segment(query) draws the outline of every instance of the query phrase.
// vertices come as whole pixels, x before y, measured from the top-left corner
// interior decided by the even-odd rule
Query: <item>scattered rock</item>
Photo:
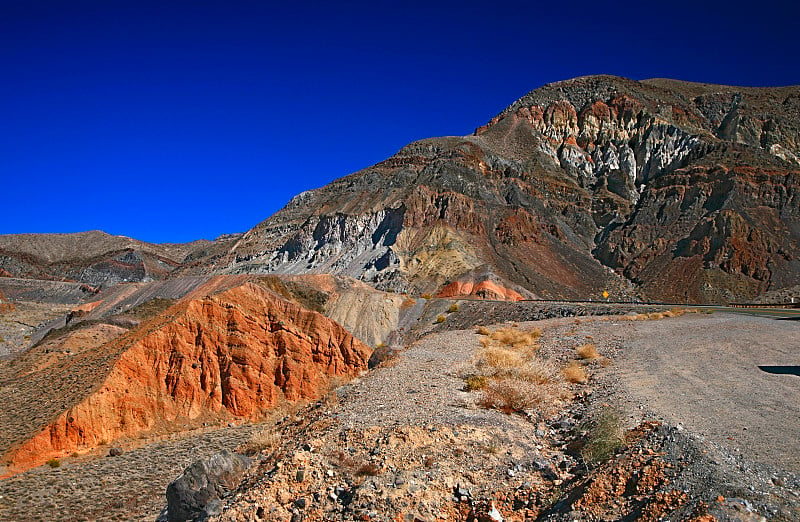
[[[240,479],[251,462],[245,457],[226,450],[209,458],[200,460],[187,467],[185,471],[167,487],[167,514],[169,522],[182,522],[198,518],[212,501],[218,501],[239,484]],[[218,508],[216,502],[211,509]]]

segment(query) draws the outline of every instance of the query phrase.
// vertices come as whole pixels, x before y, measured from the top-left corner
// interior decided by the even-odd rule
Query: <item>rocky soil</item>
[[[578,363],[590,376],[586,385],[556,378],[560,391],[553,401],[514,414],[484,407],[483,391],[465,391],[465,377],[473,374],[481,337],[474,328],[432,332],[363,377],[341,387],[318,402],[271,423],[192,433],[185,438],[149,443],[131,440],[120,457],[106,457],[104,452],[64,460],[60,468],[40,467],[0,482],[0,516],[16,520],[153,520],[163,506],[165,486],[191,461],[224,449],[261,450],[240,487],[224,499],[218,520],[502,520],[658,520],[794,520],[800,517],[800,479],[792,472],[794,464],[779,451],[769,458],[752,442],[743,445],[728,439],[722,427],[717,435],[689,422],[692,418],[740,432],[725,415],[734,415],[746,397],[730,397],[729,411],[688,398],[694,380],[687,377],[703,368],[660,362],[655,368],[666,376],[684,369],[685,382],[660,383],[637,372],[646,371],[653,345],[641,344],[643,338],[661,346],[664,362],[681,344],[678,340],[727,327],[743,348],[757,340],[790,358],[794,352],[779,351],[794,322],[733,316],[688,314],[681,317],[632,321],[617,316],[569,317],[517,323],[517,330],[543,329],[538,356],[558,369],[577,359],[575,347],[592,342],[599,356]],[[589,451],[601,419],[612,418],[615,429],[628,431],[608,456],[596,460]],[[787,395],[784,416],[765,416],[762,423],[780,432],[796,407]],[[706,408],[698,412],[664,404],[669,399]],[[774,444],[766,432],[759,442],[764,448]],[[446,322],[455,327],[460,311],[452,313]],[[718,346],[706,343],[706,350],[714,351]],[[729,356],[732,369],[739,359]]]
[[[800,480],[789,471],[791,461],[777,467],[753,461],[754,453],[735,452],[664,418],[650,408],[648,397],[637,396],[616,381],[617,364],[641,323],[594,318],[549,320],[536,323],[544,329],[542,355],[560,366],[575,356],[574,346],[593,341],[602,357],[584,365],[591,375],[589,385],[569,384],[573,399],[560,408],[528,411],[523,416],[482,408],[479,394],[464,391],[463,377],[477,348],[477,336],[472,329],[434,334],[414,344],[394,361],[336,392],[339,402],[318,407],[277,428],[290,435],[252,471],[242,487],[229,498],[219,520],[501,520],[545,519],[556,520],[640,519],[757,520],[763,517],[791,520],[800,515]],[[591,420],[610,408],[618,411],[618,427],[629,430],[616,453],[603,463],[590,463],[579,447],[592,438]],[[650,335],[662,329],[706,328],[693,317],[646,322]],[[786,424],[785,417],[775,420],[776,428]]]
[[[0,519],[8,521],[33,521],[154,520],[163,506],[166,485],[194,461],[214,454],[226,448],[234,448],[246,441],[261,427],[255,424],[221,429],[198,430],[157,441],[131,440],[116,446],[103,446],[91,454],[61,459],[58,467],[42,466],[0,481]],[[112,447],[122,447],[123,453],[115,458],[108,455]]]

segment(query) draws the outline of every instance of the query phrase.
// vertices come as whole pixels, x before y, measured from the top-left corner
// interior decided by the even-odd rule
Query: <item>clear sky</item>
[[[469,134],[526,92],[547,83],[587,74],[608,73],[636,79],[659,77],[739,85],[800,85],[799,9],[795,2],[764,0],[740,6],[733,1],[541,2],[531,1],[387,2],[288,2],[252,1],[0,0],[0,233],[71,232],[96,229],[153,242],[181,242],[247,230],[282,207],[295,193],[317,187],[389,157],[408,142],[432,136]]]

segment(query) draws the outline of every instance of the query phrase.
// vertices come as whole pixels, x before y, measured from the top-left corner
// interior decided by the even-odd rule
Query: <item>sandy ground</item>
[[[800,468],[800,321],[717,313],[712,315],[690,314],[674,319],[619,324],[624,331],[619,355],[610,369],[622,388],[634,402],[640,402],[664,419],[681,424],[689,430],[753,460],[797,472]],[[781,366],[794,373],[777,374],[764,371],[758,366]]]

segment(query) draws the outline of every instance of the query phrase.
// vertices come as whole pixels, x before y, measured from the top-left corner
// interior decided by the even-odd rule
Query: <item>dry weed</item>
[[[489,375],[502,375],[510,373],[524,365],[526,362],[519,352],[507,348],[495,347],[488,347],[480,352],[478,359],[477,366],[485,371]]]
[[[660,312],[653,312],[648,314],[648,318],[651,320],[659,320],[664,318],[664,314]]]
[[[443,323],[446,319],[447,318],[443,315],[438,315],[435,322],[438,323]]]
[[[596,347],[593,343],[588,343],[576,347],[576,352],[578,356],[582,359],[594,359],[599,356],[597,352]]]
[[[248,441],[237,447],[235,451],[246,455],[256,455],[262,453],[271,453],[280,443],[281,437],[280,433],[274,426],[270,426],[254,433]]]
[[[575,361],[571,361],[562,371],[563,374],[567,381],[572,383],[585,384],[588,380],[587,374],[583,367]]]
[[[487,377],[483,375],[470,375],[464,378],[465,383],[464,390],[467,391],[475,391],[487,388],[488,382]]]
[[[484,326],[478,326],[476,330],[476,333],[480,335],[489,336],[492,334],[491,330]]]
[[[515,328],[504,327],[497,330],[491,334],[491,338],[506,346],[521,347],[533,345],[537,339],[541,336],[541,329],[537,328],[534,328],[530,330],[519,330]]]
[[[484,407],[497,409],[506,413],[522,412],[536,408],[549,412],[557,408],[564,396],[563,390],[557,385],[538,385],[520,379],[508,378],[490,382],[485,391],[481,402]]]
[[[448,312],[453,313],[459,311],[459,305],[456,303],[454,303],[449,307]]]
[[[533,384],[546,384],[555,382],[558,372],[555,366],[549,362],[539,358],[531,358],[522,366],[512,373],[514,377]]]
[[[487,328],[484,326],[480,326],[475,329],[475,333],[479,335],[492,335],[492,331]]]

